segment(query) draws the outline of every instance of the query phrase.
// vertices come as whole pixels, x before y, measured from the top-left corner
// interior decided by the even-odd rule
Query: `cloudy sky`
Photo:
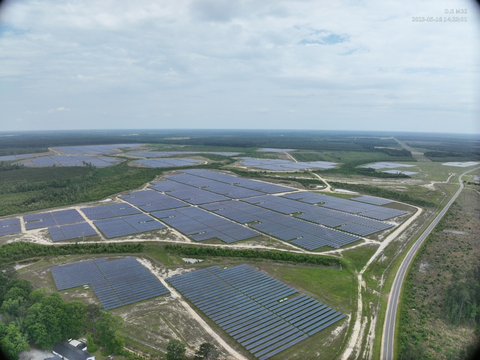
[[[166,128],[377,130],[480,133],[480,12],[474,2],[461,0],[402,1],[238,0],[92,0],[9,0],[0,10],[0,131],[16,130]],[[446,10],[466,9],[467,14],[446,14]],[[447,17],[467,20],[460,22],[445,22]],[[423,17],[427,20],[441,18],[442,22],[419,21]]]

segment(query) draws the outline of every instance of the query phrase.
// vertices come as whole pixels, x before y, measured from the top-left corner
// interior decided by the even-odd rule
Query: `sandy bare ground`
[[[364,287],[363,274],[371,263],[380,255],[384,252],[385,248],[393,241],[422,214],[423,209],[419,207],[414,207],[417,209],[416,213],[393,232],[382,242],[377,250],[358,274],[357,277],[358,285],[357,314],[356,314],[354,327],[351,336],[345,349],[340,358],[342,360],[347,360],[354,350],[358,352],[360,350],[364,334],[365,326],[367,319],[361,316],[363,307],[362,291],[362,287]],[[375,337],[370,330],[366,347],[371,349],[373,346],[373,342]]]
[[[175,297],[176,300],[180,302],[194,320],[198,322],[223,348],[227,353],[231,355],[232,359],[247,360],[246,358],[235,350],[220,337],[200,316],[196,313],[176,290],[167,283],[163,277],[151,262],[145,259],[137,258],[138,261],[144,266],[150,270]]]

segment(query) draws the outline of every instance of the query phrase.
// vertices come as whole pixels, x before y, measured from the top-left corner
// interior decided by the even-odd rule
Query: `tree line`
[[[176,245],[167,244],[164,248],[166,252],[182,255],[202,257],[210,256],[229,257],[233,257],[253,259],[264,259],[268,260],[310,264],[315,265],[338,267],[347,267],[346,263],[341,259],[319,255],[301,254],[287,252],[263,250],[236,249],[209,247],[204,247]]]
[[[139,253],[143,251],[144,245],[140,243],[113,243],[101,244],[97,243],[89,244],[78,243],[74,244],[56,245],[57,246],[43,245],[26,242],[13,242],[0,246],[0,264],[6,264],[23,260],[40,258],[48,256],[53,256],[79,254],[94,254],[117,253]]]

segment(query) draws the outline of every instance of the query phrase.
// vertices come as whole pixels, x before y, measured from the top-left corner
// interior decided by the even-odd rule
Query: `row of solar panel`
[[[134,162],[151,167],[156,168],[175,167],[188,166],[198,164],[202,162],[199,160],[184,158],[179,159],[175,158],[157,158],[159,159],[139,160],[135,160]]]
[[[244,166],[253,167],[267,170],[278,171],[288,171],[309,169],[313,168],[326,169],[330,169],[335,167],[337,163],[323,161],[303,162],[295,162],[290,160],[276,159],[259,159],[246,157],[242,157],[241,161]]]
[[[61,225],[70,224],[81,222],[85,221],[85,220],[76,209],[68,209],[59,211],[40,213],[36,214],[26,215],[22,218],[24,218],[26,230],[36,229],[45,227]]]
[[[192,207],[155,212],[150,214],[197,241],[207,240],[215,237],[227,243],[243,240],[260,235],[258,232],[220,217],[198,208]]]
[[[104,235],[108,238],[130,235],[143,232],[157,230],[165,228],[165,226],[149,216],[145,214],[139,214],[137,215],[133,215],[114,218],[94,221],[95,226],[97,226]]]
[[[240,177],[222,173],[200,169],[193,169],[189,170],[183,170],[182,172],[192,175],[213,180],[220,182],[238,186],[252,190],[258,191],[269,194],[280,193],[284,192],[293,191],[294,189],[289,187],[268,183],[261,181],[254,180],[242,178]]]
[[[355,201],[329,196],[323,194],[308,192],[299,192],[297,193],[284,195],[285,198],[292,199],[311,204],[317,204],[320,206],[368,217],[378,220],[384,220],[407,213],[403,211]]]
[[[310,223],[300,219],[270,211],[257,206],[242,202],[235,201],[226,201],[222,202],[202,205],[201,207],[232,220],[242,223],[250,223],[250,227],[261,231],[270,235],[286,241],[298,239],[309,239],[311,243],[308,248],[312,249],[316,249],[327,245],[336,248],[360,239],[359,237]],[[306,241],[295,242],[301,247]]]
[[[289,215],[295,214],[299,218],[330,227],[335,227],[343,225],[340,229],[358,235],[365,236],[394,226],[380,221],[338,211],[332,209],[324,208],[282,197],[268,195],[247,199],[243,199],[243,201],[274,211]]]
[[[72,146],[56,147],[55,149],[67,154],[98,154],[113,153],[117,152],[113,149],[128,148],[134,148],[142,146],[141,144],[112,144],[110,145],[102,145],[80,146]]]
[[[211,154],[226,156],[235,156],[241,154],[237,152],[189,152],[191,151],[181,152],[172,151],[158,152],[153,151],[151,152],[131,152],[127,154],[132,155],[139,157],[151,158],[164,157],[176,155],[198,154],[206,153]]]
[[[280,303],[278,301],[298,291],[247,265],[241,265],[226,270],[222,270],[215,266],[166,279],[190,301],[255,356],[261,359],[266,359],[293,345],[344,317],[344,315],[332,309],[305,295]]]
[[[0,220],[0,236],[5,235],[16,234],[21,232],[21,227],[20,220],[19,218],[16,218],[12,219]]]
[[[56,155],[55,156],[34,158],[25,163],[24,165],[29,166],[33,165],[38,167],[61,166],[67,167],[74,166],[85,166],[88,164],[98,167],[105,167],[113,165],[115,163],[121,160],[105,157],[78,156]]]
[[[93,260],[84,261],[76,263],[52,267],[51,271],[58,291],[83,285],[90,284],[92,288],[103,307],[107,310],[169,293],[168,289],[154,276],[133,257],[128,257],[109,261],[104,258]]]

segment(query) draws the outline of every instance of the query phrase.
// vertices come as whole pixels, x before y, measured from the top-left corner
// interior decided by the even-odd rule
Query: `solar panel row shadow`
[[[107,310],[144,300],[169,293],[168,289],[152,274],[135,259],[132,257],[108,261],[104,258],[53,267],[50,269],[52,273],[56,286],[58,290],[63,290],[83,285],[90,284],[103,307]]]
[[[284,298],[296,293],[296,290],[269,276],[245,264],[223,270],[215,266],[172,277],[167,280],[193,304],[256,357],[260,359],[266,359],[292,346],[344,317],[344,315],[304,294],[288,300],[280,302]]]
[[[133,192],[128,195],[124,195],[120,196],[120,198],[138,207],[144,211],[150,212],[176,208],[188,206],[188,204],[178,200],[171,197],[152,190],[146,190],[140,191]]]
[[[81,238],[88,236],[97,235],[97,233],[87,222],[78,223],[74,224],[57,226],[48,228],[50,234],[53,241],[55,242],[59,241],[72,239]]]
[[[213,238],[217,238],[228,243],[248,239],[260,235],[257,231],[248,228],[235,223],[201,209],[193,207],[184,208],[161,211],[150,213],[152,215],[195,240],[201,241]]]
[[[157,230],[165,228],[165,226],[151,217],[145,214],[140,214],[136,215],[133,215],[94,221],[94,223],[107,238],[111,238],[116,237],[130,235],[147,231]]]
[[[288,187],[264,182],[255,180],[247,179],[227,174],[211,171],[200,169],[191,169],[187,170],[184,170],[181,172],[225,183],[238,186],[249,189],[271,194],[275,193],[279,193],[291,191],[295,190],[295,189]]]
[[[249,226],[270,235],[286,241],[307,238],[310,240],[310,246],[306,248],[314,249],[326,246],[337,248],[346,244],[359,240],[359,237],[341,232],[336,230],[327,228],[286,215],[271,211],[248,203],[237,201],[227,201],[223,202],[202,205],[203,208],[235,221],[242,223],[253,223]],[[298,242],[291,241],[300,246],[304,247],[302,241]]]
[[[21,233],[21,228],[20,219],[18,218],[13,218],[15,219],[0,220],[0,236],[3,235],[7,235]]]
[[[125,203],[119,203],[117,204],[112,204],[92,207],[82,208],[81,211],[91,220],[97,220],[129,215],[137,214],[142,213],[137,209],[136,209],[130,205]]]

